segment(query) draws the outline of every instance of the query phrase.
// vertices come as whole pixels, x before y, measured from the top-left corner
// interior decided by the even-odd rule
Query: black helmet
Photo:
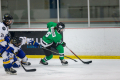
[[[8,26],[10,25],[14,22],[12,21],[13,19],[13,17],[9,14],[8,13],[3,16],[3,21],[7,27]],[[6,22],[9,22],[7,25]],[[10,22],[11,20],[12,22]]]
[[[15,36],[12,40],[12,43],[14,46],[19,47],[21,45],[22,39],[23,38],[20,38],[16,36],[16,38]]]
[[[14,18],[9,14],[8,13],[3,16],[3,21],[12,20]]]
[[[65,29],[65,24],[61,22],[59,22],[58,24],[57,22],[57,27],[56,28],[59,33],[61,29]]]

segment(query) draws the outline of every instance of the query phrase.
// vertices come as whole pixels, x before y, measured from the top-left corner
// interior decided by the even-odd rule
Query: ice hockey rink
[[[92,59],[92,63],[90,64],[83,64],[80,60],[76,59],[78,62],[74,62],[73,60],[67,59],[66,60],[70,63],[68,64],[70,65],[66,66],[61,65],[60,60],[56,59],[53,59],[47,62],[49,62],[49,65],[45,65],[39,64],[40,59],[36,58],[35,59],[33,58],[29,58],[29,60],[27,61],[31,62],[32,65],[30,66],[23,66],[27,69],[33,69],[33,68],[37,69],[36,72],[25,72],[23,68],[22,67],[18,68],[16,68],[17,72],[17,75],[12,75],[6,74],[2,65],[2,58],[0,58],[0,80],[120,80],[120,60],[118,59]],[[88,61],[91,59],[81,59],[84,61]]]

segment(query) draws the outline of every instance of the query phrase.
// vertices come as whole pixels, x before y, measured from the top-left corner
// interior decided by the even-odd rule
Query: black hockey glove
[[[65,47],[66,45],[65,41],[64,43],[63,41],[62,46]]]

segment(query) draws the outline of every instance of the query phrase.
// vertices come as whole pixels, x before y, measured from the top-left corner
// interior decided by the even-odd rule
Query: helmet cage
[[[14,46],[19,47],[21,45],[22,39],[18,37],[14,37],[16,38],[13,38],[12,43]]]
[[[13,24],[14,21],[12,16],[9,14],[5,14],[3,17],[3,22],[8,26],[12,24]]]
[[[60,21],[57,25],[57,31],[59,32],[63,32],[65,28],[65,25],[61,22]],[[62,31],[62,29],[63,29],[63,30]]]

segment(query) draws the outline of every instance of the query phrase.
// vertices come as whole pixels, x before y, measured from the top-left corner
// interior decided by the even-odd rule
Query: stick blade
[[[89,64],[93,62],[91,61],[87,61],[89,62],[82,62],[85,64]]]
[[[35,69],[27,69],[24,71],[29,72],[35,72],[37,70]]]

